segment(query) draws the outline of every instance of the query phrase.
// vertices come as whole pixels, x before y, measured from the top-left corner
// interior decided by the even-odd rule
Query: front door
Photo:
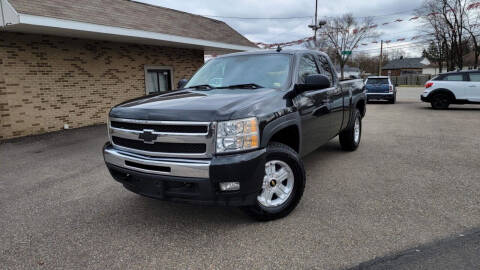
[[[303,92],[294,98],[294,102],[299,111],[302,121],[302,155],[305,155],[313,151],[330,139],[329,128],[330,107],[329,92],[332,89],[319,89]],[[303,83],[306,76],[316,74],[320,74],[315,58],[311,55],[307,54],[300,59],[298,70],[297,81],[299,83]]]
[[[146,81],[146,86],[147,94],[156,94],[172,90],[171,75],[171,71],[167,69],[152,69],[147,71],[146,76],[147,76]]]
[[[480,102],[480,72],[473,72],[469,74],[470,79],[467,83],[467,90],[466,96],[469,101],[476,102]]]
[[[329,139],[337,136],[341,128],[343,120],[344,108],[344,93],[341,88],[333,68],[329,61],[325,56],[321,55],[317,55],[317,60],[319,61],[319,65],[320,73],[324,75],[329,78],[331,83],[331,87],[328,91],[329,108],[328,125],[328,129]],[[327,132],[327,130],[324,131]]]

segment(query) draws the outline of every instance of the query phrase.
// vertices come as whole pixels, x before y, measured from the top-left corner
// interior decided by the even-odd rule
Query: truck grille
[[[203,122],[157,121],[111,118],[108,124],[110,140],[114,147],[124,151],[150,156],[167,157],[208,158],[211,157],[214,151],[215,123]]]
[[[118,128],[122,129],[142,131],[145,129],[149,129],[153,130],[157,132],[174,133],[198,133],[203,134],[208,132],[208,126],[193,126],[171,125],[152,125],[133,123],[114,121],[112,121],[110,125],[114,128]]]
[[[112,139],[113,143],[116,145],[133,149],[138,149],[138,150],[155,152],[172,153],[206,153],[206,144],[194,144],[172,143],[166,143],[156,142],[152,144],[147,144],[142,141],[136,140],[126,139],[114,136]]]

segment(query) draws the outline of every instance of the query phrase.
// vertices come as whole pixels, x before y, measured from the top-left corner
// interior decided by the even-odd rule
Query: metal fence
[[[430,75],[403,75],[401,76],[392,76],[390,77],[393,84],[400,85],[422,86],[429,80],[434,76]]]

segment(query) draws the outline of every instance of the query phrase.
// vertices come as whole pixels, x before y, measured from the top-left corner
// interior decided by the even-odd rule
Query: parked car
[[[366,99],[362,80],[339,81],[330,60],[326,54],[315,51],[301,50],[297,51],[267,51],[230,54],[210,60],[195,74],[181,90],[159,95],[153,95],[126,102],[113,108],[109,113],[108,132],[110,141],[104,146],[103,153],[106,164],[112,176],[129,190],[142,195],[158,199],[199,204],[241,206],[252,216],[260,220],[270,220],[284,217],[296,207],[304,191],[306,176],[301,157],[311,152],[338,135],[341,147],[349,151],[356,150],[361,141],[362,119],[366,112]]]
[[[396,103],[396,98],[397,92],[396,87],[391,81],[390,77],[386,76],[371,76],[366,79],[365,86],[366,90],[367,100],[388,100],[392,104]]]
[[[425,85],[425,90],[421,96],[421,101],[431,103],[432,108],[437,109],[447,109],[452,104],[480,104],[480,70],[474,70],[470,71],[463,71],[443,73],[429,81]]]

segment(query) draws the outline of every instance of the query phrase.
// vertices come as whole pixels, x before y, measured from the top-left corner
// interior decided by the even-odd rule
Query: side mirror
[[[297,84],[296,86],[298,90],[302,91],[317,90],[329,88],[331,87],[331,83],[329,78],[324,75],[316,74],[312,75],[308,75],[305,79],[303,84]]]
[[[184,78],[185,79],[182,79],[178,82],[177,87],[177,89],[183,89],[184,87],[188,82],[188,80]]]

